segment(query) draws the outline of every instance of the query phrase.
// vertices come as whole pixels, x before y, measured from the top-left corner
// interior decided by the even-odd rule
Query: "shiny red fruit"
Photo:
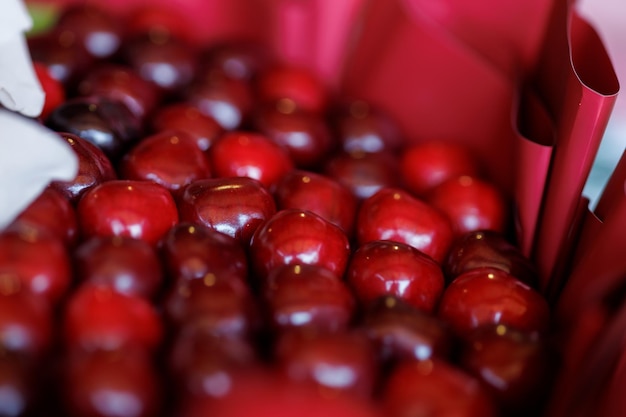
[[[37,415],[37,411],[39,407],[39,401],[36,382],[39,375],[32,369],[33,363],[20,357],[9,353],[4,352],[0,358],[0,387],[2,387],[2,399],[0,402],[0,415],[13,417],[20,416]]]
[[[546,333],[550,324],[550,310],[546,300],[536,291],[512,276],[501,270],[489,268],[481,268],[464,273],[455,279],[445,290],[440,303],[438,313],[439,317],[448,322],[458,335],[466,335],[475,329],[484,326],[503,325],[524,332],[531,332]]]
[[[282,106],[285,102],[299,111],[323,114],[326,110],[329,99],[327,89],[316,76],[307,69],[290,66],[280,66],[267,69],[259,74],[256,84],[256,89],[257,99],[262,103],[269,105],[276,105],[277,103]]]
[[[467,374],[444,361],[434,359],[421,361],[409,361],[399,364],[391,373],[383,388],[382,401],[385,408],[385,415],[392,417],[427,416],[484,417],[494,417],[498,415],[496,406],[478,381]]]
[[[435,187],[449,179],[456,178],[464,175],[475,176],[479,173],[477,161],[467,148],[457,144],[441,141],[428,141],[408,146],[403,152],[400,158],[400,167],[403,184],[410,192],[418,196],[423,196]]]
[[[448,180],[434,188],[426,198],[429,203],[443,212],[449,217],[456,235],[459,236],[468,232],[480,230],[490,230],[502,233],[507,231],[509,206],[503,194],[492,184],[474,177],[463,176]]]
[[[199,179],[209,178],[211,174],[209,163],[203,152],[198,148],[194,139],[183,131],[164,131],[144,138],[126,153],[121,161],[120,168],[121,177],[125,179],[152,181],[163,186],[173,193],[176,193],[187,184]]]
[[[33,65],[36,75],[45,94],[45,102],[41,113],[39,117],[43,120],[45,120],[53,109],[57,107],[64,101],[66,97],[64,88],[61,82],[52,76],[47,66],[40,62],[34,62]]]
[[[350,247],[348,239],[342,229],[317,215],[311,212],[294,209],[281,210],[273,216],[256,231],[251,241],[250,254],[252,263],[257,280],[263,281],[270,273],[274,269],[282,265],[304,264],[315,265],[328,269],[338,278],[343,277],[348,261],[350,253]]]
[[[174,200],[169,191],[161,185],[146,181],[116,180],[103,183],[89,190],[80,201],[78,207],[78,216],[81,230],[85,237],[98,236],[119,236],[141,239],[151,244],[156,244],[167,231],[178,222],[178,214]]]
[[[446,216],[425,202],[414,197],[405,191],[394,188],[385,188],[363,202],[357,215],[356,230],[357,241],[362,245],[370,241],[383,240],[388,240],[409,245],[428,255],[439,263],[443,261],[453,241],[454,237],[450,222]]]
[[[286,150],[262,134],[251,132],[238,131],[226,134],[212,146],[209,152],[211,164],[215,176],[224,178],[233,177],[245,177],[257,180],[266,187],[270,187],[284,175],[294,168],[294,164]]]
[[[243,177],[231,177],[200,180],[194,182],[184,188],[178,203],[181,221],[200,224],[236,239],[245,246],[247,246],[255,230],[276,212],[276,205],[271,195],[261,183],[254,179]]]
[[[414,307],[429,313],[435,309],[443,291],[444,285],[444,277],[440,266],[432,258],[420,251],[408,245],[390,241],[371,241],[359,247],[353,254],[347,271],[346,278],[354,290],[361,303],[368,304],[381,296],[390,295],[398,297]]]
[[[188,19],[175,8],[152,3],[145,3],[134,8],[125,21],[127,36],[134,36],[147,34],[155,40],[163,42],[171,38],[176,38],[185,41],[190,41],[198,38],[188,20]]]
[[[268,66],[270,59],[267,49],[261,45],[254,42],[242,41],[229,41],[210,45],[203,53],[200,59],[202,67],[207,71],[220,71],[230,78],[236,79],[249,82],[261,71]]]
[[[79,282],[109,287],[123,294],[151,299],[161,290],[164,280],[161,263],[155,250],[151,245],[142,240],[118,236],[95,236],[81,243],[74,251],[74,272]]]
[[[263,286],[263,294],[268,310],[269,320],[274,328],[280,332],[295,328],[304,328],[316,330],[333,332],[342,331],[348,328],[356,314],[356,304],[353,294],[344,282],[338,279],[334,273],[320,266],[301,264],[279,266],[272,270]]]

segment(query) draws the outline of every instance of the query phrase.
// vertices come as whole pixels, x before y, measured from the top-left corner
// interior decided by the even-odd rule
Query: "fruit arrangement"
[[[73,182],[54,182],[0,236],[0,385],[7,388],[0,401],[0,415],[159,416],[327,415],[332,416],[537,416],[545,404],[558,363],[552,343],[551,308],[539,290],[536,269],[515,245],[511,198],[486,172],[477,156],[462,146],[436,141],[409,142],[386,110],[358,98],[337,95],[307,69],[283,63],[258,45],[234,41],[202,45],[189,42],[186,25],[157,9],[141,9],[124,22],[91,5],[63,9],[53,29],[29,38],[29,48],[48,98],[40,122],[60,134],[79,158],[79,173]]]

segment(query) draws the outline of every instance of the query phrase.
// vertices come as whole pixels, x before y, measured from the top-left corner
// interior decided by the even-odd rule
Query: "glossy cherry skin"
[[[71,295],[67,302],[63,318],[64,343],[68,351],[78,351],[91,352],[99,350],[113,350],[136,348],[146,351],[153,351],[159,346],[163,337],[163,326],[156,310],[151,303],[142,297],[123,294],[108,286],[90,284],[82,286]]]
[[[171,130],[184,131],[194,139],[199,149],[204,152],[207,152],[223,133],[222,127],[212,118],[202,113],[196,108],[187,103],[175,103],[158,108],[150,119],[151,127],[152,131],[157,132]]]
[[[245,131],[238,131],[225,134],[212,146],[209,152],[211,165],[215,176],[224,178],[231,177],[248,177],[259,181],[266,187],[270,187],[274,184],[284,175],[294,168],[294,163],[285,149],[262,134]]]
[[[451,331],[445,323],[432,315],[419,310],[402,299],[394,296],[382,296],[366,306],[360,327],[373,343],[380,359],[385,363],[394,363],[405,360],[426,360],[435,357],[443,359],[449,358],[453,345],[453,339]]]
[[[169,191],[164,187],[158,184],[146,181],[116,180],[103,183],[89,190],[80,201],[77,209],[79,222],[81,230],[85,237],[98,236],[119,236],[141,239],[151,244],[156,244],[167,231],[178,222],[178,214],[175,202]]]
[[[276,212],[276,206],[274,200],[269,192],[259,181],[245,177],[237,177],[233,178],[220,178],[200,180],[194,182],[184,188],[178,203],[181,221],[196,223],[200,224],[236,239],[246,247],[249,243],[251,238],[256,229]]]
[[[251,82],[255,76],[268,66],[271,59],[266,48],[254,42],[244,41],[225,41],[225,42],[209,45],[203,52],[200,58],[202,68],[206,71],[218,70],[230,78]]]
[[[66,361],[62,389],[63,401],[67,415],[78,417],[98,417],[123,415],[137,417],[158,417],[162,398],[161,388],[158,376],[148,356],[143,352],[128,350],[118,351],[99,351],[88,354],[71,355]]]
[[[117,179],[117,175],[110,160],[103,150],[89,141],[71,133],[60,133],[60,135],[71,147],[78,159],[79,166],[77,176],[71,181],[52,181],[51,187],[57,189],[74,204],[77,204],[79,200],[86,191],[96,185],[106,181]]]
[[[183,280],[205,279],[211,277],[245,287],[247,282],[248,270],[246,253],[239,241],[232,237],[196,223],[182,222],[171,228],[161,241],[160,252],[167,272],[171,279],[178,281]]]
[[[278,103],[287,103],[295,109],[299,111],[323,114],[327,109],[329,97],[326,88],[316,76],[308,70],[303,68],[292,66],[276,66],[262,71],[257,78],[255,85],[256,98],[261,103],[269,105],[275,105]]]
[[[361,332],[342,332],[332,333],[309,331],[288,331],[281,335],[275,345],[274,352],[279,367],[290,379],[300,382],[311,382],[319,386],[321,390],[330,392],[334,395],[347,394],[369,399],[373,392],[378,374],[378,365],[375,351],[371,343]]]
[[[156,296],[164,282],[164,278],[160,260],[154,248],[149,244],[142,240],[118,236],[95,236],[82,242],[74,251],[74,272],[79,282],[109,287],[121,293],[150,299]]]
[[[354,196],[361,200],[368,198],[383,188],[394,187],[399,184],[397,173],[397,161],[395,156],[387,152],[380,152],[376,153],[356,153],[352,154],[344,153],[339,153],[331,156],[321,171],[329,177],[335,179],[351,190]]]
[[[350,253],[350,247],[348,239],[342,229],[317,215],[311,212],[294,209],[286,209],[278,212],[257,229],[251,240],[250,247],[251,262],[256,274],[256,280],[264,280],[272,270],[282,265],[304,264],[321,266],[329,270],[338,278],[342,278],[347,265]]]
[[[193,25],[190,25],[188,20],[175,8],[162,5],[164,4],[149,3],[135,5],[125,20],[126,26],[126,36],[131,37],[144,35],[148,35],[156,42],[160,41],[164,42],[171,38],[179,39],[185,42],[190,42],[198,38],[194,32]]]
[[[38,407],[38,400],[36,380],[36,373],[31,370],[33,363],[18,356],[4,352],[0,358],[0,385],[2,388],[2,401],[0,401],[0,415],[4,416],[13,417],[33,415],[37,415]]]
[[[45,94],[45,102],[41,113],[39,117],[43,120],[47,118],[51,111],[60,105],[65,100],[66,96],[62,83],[51,75],[47,65],[40,62],[33,62],[33,66],[37,77],[42,88]]]
[[[456,277],[473,269],[486,267],[500,269],[529,285],[534,287],[537,282],[537,274],[536,269],[530,260],[523,255],[520,250],[505,238],[502,234],[492,231],[475,231],[463,235],[455,240],[443,265],[444,272],[448,281],[452,281]]]
[[[13,226],[0,233],[0,276],[9,279],[17,279],[24,290],[39,296],[51,304],[55,304],[66,292],[70,284],[72,275],[71,262],[64,241],[29,225],[24,223]]]
[[[416,308],[429,313],[434,310],[441,296],[444,286],[444,276],[439,264],[430,257],[422,252],[408,245],[390,241],[371,241],[359,247],[353,254],[347,271],[346,278],[351,285],[360,301],[367,304],[384,295],[392,295],[400,298]]]
[[[51,187],[47,187],[15,220],[12,224],[25,224],[64,241],[67,247],[73,247],[77,240],[78,234],[77,216],[74,208],[66,197],[59,191]]]
[[[474,177],[463,176],[448,180],[434,188],[426,198],[429,203],[443,212],[450,218],[455,234],[459,236],[465,233],[480,230],[490,230],[502,233],[507,232],[509,206],[503,194],[492,184]]]
[[[478,162],[468,149],[461,145],[443,141],[427,141],[407,146],[400,157],[400,169],[404,187],[417,196],[423,196],[435,187],[449,179],[456,178],[464,175],[475,176],[479,174]]]
[[[467,272],[457,277],[445,290],[439,305],[438,315],[450,325],[456,333],[462,336],[467,334],[477,328],[484,326],[502,325],[525,332],[544,334],[548,331],[550,322],[550,311],[546,300],[536,291],[512,276],[501,270],[489,268],[482,268]]]
[[[356,237],[360,245],[377,240],[388,240],[409,245],[432,257],[436,262],[441,263],[445,258],[454,238],[453,232],[450,222],[446,216],[426,203],[397,188],[385,188],[363,202],[357,214],[356,229]]]
[[[307,210],[315,213],[334,224],[340,227],[351,237],[357,210],[357,198],[342,184],[328,176],[308,171],[295,170],[285,174],[276,185],[273,194],[276,200],[278,209],[296,209]]]
[[[338,279],[334,273],[320,266],[301,264],[279,266],[272,270],[263,286],[263,294],[268,310],[269,321],[279,333],[294,328],[307,328],[315,331],[334,332],[342,331],[348,328],[354,318],[356,310],[356,304],[353,294],[344,282]]]
[[[496,406],[478,381],[467,374],[444,361],[435,359],[420,361],[407,361],[397,365],[388,378],[383,389],[382,400],[385,407],[386,415],[394,417],[404,417],[421,415],[436,416],[475,417],[493,417],[498,416]]]
[[[144,138],[125,154],[120,163],[120,175],[123,179],[152,181],[163,186],[175,195],[185,186],[196,180],[211,177],[211,172],[208,160],[198,147],[194,139],[183,131],[164,131]]]

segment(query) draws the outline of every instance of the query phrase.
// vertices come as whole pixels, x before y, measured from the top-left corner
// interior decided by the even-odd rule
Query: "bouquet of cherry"
[[[564,354],[562,334],[554,318],[554,286],[548,291],[516,232],[515,196],[472,147],[454,141],[414,140],[383,104],[330,88],[320,74],[276,56],[262,45],[234,38],[199,44],[189,33],[190,24],[157,7],[138,9],[123,19],[91,4],[61,9],[54,26],[28,39],[30,51],[47,98],[41,122],[61,135],[79,158],[79,173],[72,182],[53,182],[0,236],[0,415],[129,416],[340,416],[531,416],[546,412],[556,385],[585,350]],[[609,314],[621,310],[622,295],[615,293],[583,328],[599,331]],[[608,406],[597,412],[617,412]]]

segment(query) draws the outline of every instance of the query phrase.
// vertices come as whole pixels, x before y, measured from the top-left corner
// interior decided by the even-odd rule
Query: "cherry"
[[[16,224],[25,224],[59,239],[65,242],[67,247],[71,247],[76,243],[78,236],[77,216],[74,208],[61,192],[51,187],[47,187],[15,220],[12,227],[20,227]]]
[[[74,204],[77,204],[81,197],[86,191],[94,186],[106,181],[117,179],[117,175],[113,167],[111,162],[102,149],[85,139],[70,133],[60,133],[60,136],[69,144],[76,155],[79,163],[78,172],[75,178],[71,181],[53,181],[50,186],[59,191]]]
[[[444,272],[449,282],[458,276],[473,269],[485,267],[500,269],[520,280],[528,285],[533,286],[537,284],[537,274],[536,269],[529,259],[524,256],[519,249],[506,239],[502,234],[489,230],[470,232],[459,237],[453,244],[443,265]]]
[[[267,67],[271,59],[268,54],[265,48],[253,42],[239,41],[227,41],[210,45],[204,50],[200,58],[202,67],[207,71],[218,70],[230,78],[237,79],[247,82],[251,82],[263,69]]]
[[[362,333],[354,332],[323,333],[312,331],[290,331],[281,335],[274,349],[279,368],[291,379],[298,382],[313,382],[324,391],[330,392],[334,395],[345,393],[369,399],[373,392],[378,372],[377,360],[373,346],[370,342]]]
[[[449,179],[455,178],[466,175],[471,176],[477,176],[479,170],[475,158],[468,149],[461,145],[443,141],[426,141],[406,147],[400,158],[400,168],[404,186],[412,193],[418,196],[423,196],[435,187]]]
[[[263,185],[256,180],[244,177],[196,180],[184,188],[179,199],[178,205],[181,221],[198,223],[236,239],[246,247],[256,229],[276,212],[275,202],[271,195]]]
[[[355,299],[349,288],[331,271],[317,265],[296,264],[279,266],[272,270],[263,286],[263,293],[269,312],[269,320],[275,329],[281,332],[293,328],[305,328],[326,331],[338,332],[348,328],[355,314]]]
[[[327,176],[308,171],[295,170],[285,174],[276,185],[273,193],[279,209],[298,209],[311,211],[343,229],[351,237],[357,209],[357,199],[346,187],[337,181]]]
[[[69,351],[78,351],[91,352],[101,350],[114,351],[120,349],[137,348],[147,351],[152,351],[158,347],[163,337],[163,328],[156,309],[145,299],[141,297],[128,295],[117,291],[109,286],[93,285],[83,285],[72,294],[66,304],[63,320],[65,345]]]
[[[435,309],[444,288],[444,279],[442,271],[438,263],[420,251],[408,245],[390,241],[371,241],[359,247],[352,256],[346,275],[359,300],[363,303],[368,303],[384,295],[393,295],[405,301],[415,307],[429,313]]]
[[[319,216],[311,212],[294,209],[286,209],[278,212],[257,229],[251,240],[250,247],[251,262],[256,273],[256,279],[262,281],[273,269],[283,265],[301,264],[322,266],[332,272],[336,277],[341,278],[345,272],[350,252],[350,247],[348,239],[342,229]]]
[[[109,287],[124,294],[150,299],[156,296],[162,285],[164,280],[160,261],[154,248],[146,242],[142,240],[118,236],[95,236],[81,243],[74,251],[74,265],[75,275],[80,282]]]
[[[77,210],[80,227],[85,237],[98,236],[120,236],[141,239],[151,244],[156,244],[169,229],[178,222],[178,214],[174,200],[166,188],[158,184],[146,181],[114,180],[97,185],[88,191],[80,201]]]
[[[246,177],[256,179],[266,187],[270,187],[284,175],[294,168],[293,162],[284,148],[273,142],[267,137],[261,134],[247,131],[226,132],[209,150],[210,162],[216,177]]]
[[[209,149],[223,133],[222,127],[212,118],[202,113],[196,108],[187,103],[176,103],[159,107],[150,119],[151,127],[154,132],[159,132],[169,130],[184,131],[194,139],[199,149],[207,154]]]
[[[443,261],[453,241],[453,232],[448,218],[443,214],[423,201],[412,196],[405,191],[395,188],[384,188],[363,202],[357,214],[356,229],[356,237],[360,245],[377,240],[388,240],[409,245],[428,255],[439,263]]]
[[[426,199],[429,203],[443,212],[449,217],[456,235],[458,236],[468,232],[479,230],[492,230],[503,234],[508,226],[507,222],[508,204],[502,193],[492,184],[470,176],[462,176],[448,180],[432,189]]]
[[[177,9],[153,3],[149,4],[140,4],[133,8],[131,12],[125,21],[126,25],[127,38],[146,35],[150,37],[154,42],[165,42],[171,38],[179,39],[184,42],[189,42],[197,38],[192,27],[189,22]]]
[[[33,382],[35,382],[34,374],[26,362],[21,358],[14,355],[3,352],[0,356],[0,386],[1,388],[0,415],[10,417],[15,417],[32,415],[36,414],[37,404],[37,393]]]
[[[43,121],[49,116],[50,112],[64,102],[66,97],[64,88],[61,82],[52,76],[46,64],[39,62],[33,62],[33,66],[38,79],[45,94],[45,101],[40,117]]]
[[[517,279],[502,270],[489,268],[482,268],[469,271],[459,276],[446,288],[440,302],[438,314],[442,319],[449,323],[456,333],[460,335],[466,335],[474,329],[484,326],[501,324],[520,331],[529,332],[546,333],[549,328],[550,311],[546,300],[537,292]]]
[[[143,180],[155,182],[165,187],[175,195],[186,185],[196,180],[210,177],[211,173],[208,161],[204,154],[198,147],[194,139],[183,131],[164,131],[144,138],[125,154],[120,163],[120,173],[122,178],[133,180]]]
[[[497,414],[495,405],[477,380],[466,374],[462,371],[443,361],[436,359],[420,361],[407,361],[397,365],[392,371],[383,389],[382,399],[387,416],[415,416],[419,415],[438,416],[481,417],[495,417]]]
[[[43,232],[25,223],[17,223],[0,234],[0,277],[8,279],[17,279],[24,290],[37,295],[51,304],[55,304],[66,292],[70,284],[71,278],[71,262],[63,240]]]
[[[378,353],[380,359],[385,363],[394,363],[408,359],[425,360],[435,357],[443,359],[449,358],[452,350],[453,340],[450,330],[444,322],[433,316],[409,304],[402,299],[394,296],[387,295],[379,298],[366,306],[361,325],[362,330],[372,341]]]

